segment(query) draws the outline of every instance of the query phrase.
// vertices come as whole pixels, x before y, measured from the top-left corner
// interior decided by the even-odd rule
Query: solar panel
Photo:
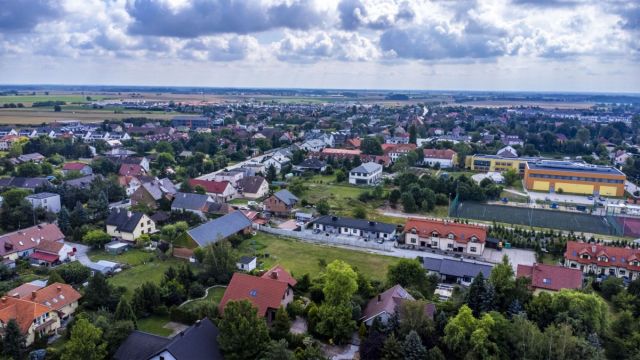
[[[257,290],[251,290],[249,293],[250,296],[252,297],[256,297],[257,295]]]

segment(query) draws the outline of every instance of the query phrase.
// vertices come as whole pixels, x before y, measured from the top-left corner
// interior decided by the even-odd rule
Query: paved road
[[[226,167],[213,172],[202,175],[195,179],[202,180],[212,180],[215,176],[217,174],[221,172],[236,169],[241,167],[246,164],[253,163],[258,163],[262,162],[263,158],[277,151],[286,148],[275,148],[277,149],[272,149],[265,153],[249,159]]]
[[[81,244],[68,242],[68,244],[76,249],[76,259],[82,264],[86,266],[87,266],[93,263],[88,256],[89,247],[85,245]]]

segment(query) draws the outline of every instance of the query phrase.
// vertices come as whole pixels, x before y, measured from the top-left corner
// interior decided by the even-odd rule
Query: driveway
[[[93,263],[88,256],[88,253],[90,249],[89,247],[83,244],[74,243],[68,242],[68,244],[76,249],[76,258],[82,265],[87,266]]]

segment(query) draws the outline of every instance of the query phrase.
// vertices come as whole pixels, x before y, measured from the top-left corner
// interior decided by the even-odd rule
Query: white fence
[[[375,241],[365,241],[362,237],[348,236],[337,236],[333,234],[328,235],[323,232],[315,234],[309,231],[295,231],[279,229],[260,225],[254,226],[257,230],[277,235],[295,238],[300,240],[318,244],[333,245],[338,245],[355,247],[366,248],[384,251],[392,251],[394,241],[386,241],[382,244]]]

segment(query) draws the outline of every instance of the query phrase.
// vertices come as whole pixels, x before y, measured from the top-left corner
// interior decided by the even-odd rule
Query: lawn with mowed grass
[[[169,336],[172,332],[172,330],[163,327],[169,322],[169,317],[159,316],[152,316],[145,318],[141,319],[137,319],[138,330],[149,333],[161,336]]]
[[[188,309],[196,306],[202,303],[212,303],[219,304],[224,294],[226,287],[216,286],[217,287],[210,288],[208,292],[206,297],[202,299],[195,300],[183,305],[181,308]]]
[[[186,262],[173,258],[162,260],[158,259],[154,253],[136,249],[132,249],[122,254],[115,255],[102,251],[93,251],[88,254],[92,261],[105,260],[111,261],[123,264],[127,264],[132,267],[124,270],[109,278],[109,282],[115,286],[124,286],[127,290],[127,295],[131,296],[134,290],[146,281],[151,281],[159,284],[166,270],[171,266],[177,267],[182,266]]]
[[[259,232],[255,236],[244,241],[239,248],[242,255],[253,255],[253,245],[254,241],[257,254],[268,254],[267,258],[260,257],[263,269],[267,269],[276,264],[280,264],[295,276],[300,276],[307,273],[315,277],[322,269],[321,260],[327,263],[337,259],[344,261],[376,280],[385,280],[388,266],[398,262],[399,258],[336,247],[313,244],[289,238]]]
[[[67,103],[86,103],[90,101],[86,99],[86,96],[80,95],[46,95],[20,95],[0,96],[0,105],[7,103],[21,103],[26,106],[31,106],[35,102],[58,101],[63,101]],[[89,95],[92,100],[100,100],[106,98],[105,96],[95,95]]]

